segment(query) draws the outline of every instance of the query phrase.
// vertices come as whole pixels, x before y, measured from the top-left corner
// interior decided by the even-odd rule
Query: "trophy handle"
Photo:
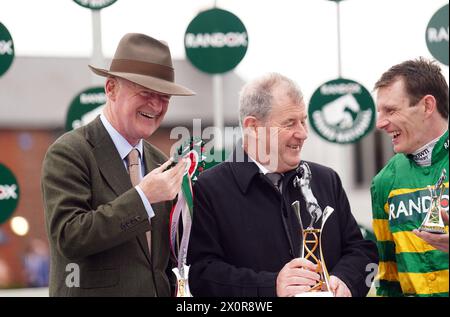
[[[294,201],[291,205],[293,209],[299,223],[300,227],[300,235],[304,240],[304,231],[301,217],[300,212],[300,204],[298,200],[296,201]],[[300,253],[300,258],[303,258],[304,256],[304,249],[303,245],[301,245],[299,255]]]
[[[325,281],[326,291],[327,292],[331,292],[330,284],[329,279],[329,274],[327,268],[325,264],[324,263],[322,267],[323,271],[323,276]],[[319,247],[320,255],[323,262],[324,260],[324,258],[322,248],[322,241],[321,236],[320,234],[319,241]]]
[[[326,222],[334,211],[334,208],[328,206],[324,209],[323,214],[321,228],[321,234],[322,232]],[[329,280],[329,274],[326,265],[324,264],[323,267],[323,273],[327,292],[331,292]],[[319,240],[319,250],[323,264],[324,262],[324,258],[322,248],[322,236],[320,233]]]

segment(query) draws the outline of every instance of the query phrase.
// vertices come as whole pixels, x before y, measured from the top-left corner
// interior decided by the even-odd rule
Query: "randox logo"
[[[12,44],[12,40],[6,41],[2,40],[1,42],[0,40],[0,55],[6,55],[4,54],[11,55],[13,54]]]
[[[409,193],[391,197],[388,201],[389,205],[389,220],[396,220],[402,222],[406,221],[410,218],[417,218],[421,219],[424,217],[421,214],[428,212],[431,204],[431,197],[429,193],[428,189],[423,189]],[[448,187],[448,183],[441,198],[441,208],[448,212],[449,208],[448,199],[449,201]]]
[[[432,43],[439,43],[443,41],[447,42],[448,44],[449,40],[449,28],[448,26],[446,27],[437,27],[439,28],[434,27],[430,27],[427,31],[428,41]]]
[[[13,173],[4,165],[0,163],[0,224],[7,220],[12,214],[15,210],[17,206],[19,198],[20,193],[18,184],[16,179]]]
[[[372,98],[369,92],[360,84],[354,81],[346,79],[336,79],[325,83],[316,90],[311,98],[308,110],[311,125],[315,132],[328,141],[336,143],[352,143],[357,141],[366,135],[373,129],[375,122],[375,106]]]
[[[101,92],[97,93],[82,93],[80,96],[80,103],[85,105],[90,104],[102,104],[106,102],[106,97],[104,92]]]
[[[223,33],[218,32],[213,34],[203,33],[205,34],[199,33],[200,34],[187,33],[185,37],[185,44],[186,48],[196,48],[200,47],[204,48],[213,47],[217,48],[226,47],[232,47],[247,46],[247,33],[239,33],[235,32]]]
[[[14,183],[13,185],[0,185],[0,200],[12,199],[16,199],[18,198],[17,191],[17,187]]]

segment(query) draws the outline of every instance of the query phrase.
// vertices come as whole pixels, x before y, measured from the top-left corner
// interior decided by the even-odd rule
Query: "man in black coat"
[[[243,132],[243,144],[237,147],[230,159],[202,173],[195,185],[194,213],[187,261],[191,265],[189,281],[193,296],[292,296],[309,291],[319,278],[316,264],[300,256],[302,248],[301,227],[291,206],[292,201],[299,200],[302,222],[306,226],[312,222],[302,192],[293,185],[301,161],[300,154],[303,143],[307,137],[306,110],[301,91],[293,81],[279,74],[271,73],[246,85],[240,94],[240,119]],[[335,209],[327,221],[322,236],[322,247],[326,266],[330,275],[329,284],[334,296],[365,296],[370,288],[369,264],[379,262],[375,243],[364,240],[351,212],[349,203],[338,175],[331,169],[308,161],[311,173],[311,190],[322,210],[329,206]],[[281,175],[281,182],[274,182],[273,176]],[[321,221],[316,221],[313,227],[320,227]]]

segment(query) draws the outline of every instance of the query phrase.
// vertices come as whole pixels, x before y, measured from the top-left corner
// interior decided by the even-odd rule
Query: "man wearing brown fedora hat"
[[[192,91],[174,82],[174,71],[168,46],[162,42],[142,34],[131,33],[124,36],[120,41],[109,70],[89,66],[97,74],[106,77],[105,90],[107,101],[103,113],[88,125],[67,133],[61,137],[49,148],[43,163],[42,186],[47,230],[51,248],[50,296],[171,296],[169,278],[166,273],[169,263],[169,216],[173,200],[180,189],[185,163],[180,161],[173,169],[165,170],[171,162],[156,148],[145,141],[160,126],[168,107],[169,100],[172,95],[194,95]]]

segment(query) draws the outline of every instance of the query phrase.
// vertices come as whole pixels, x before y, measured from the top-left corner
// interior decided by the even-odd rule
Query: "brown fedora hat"
[[[195,93],[189,89],[180,85],[174,83],[174,70],[169,47],[164,43],[146,35],[135,33],[128,33],[121,39],[119,43],[112,61],[109,70],[102,69],[89,65],[92,71],[98,75],[103,76],[115,76],[123,78],[154,91],[169,95],[194,95]]]

